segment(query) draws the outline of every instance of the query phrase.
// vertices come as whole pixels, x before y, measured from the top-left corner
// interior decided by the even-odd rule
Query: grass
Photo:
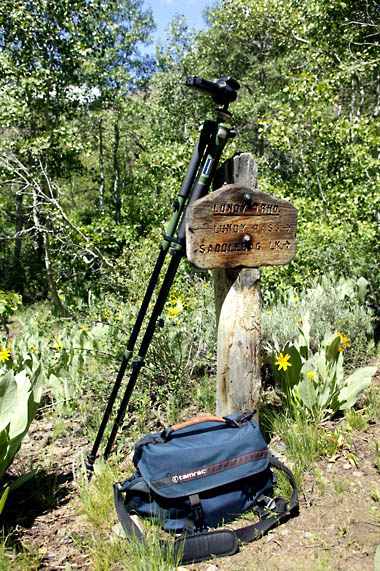
[[[335,480],[334,478],[333,482],[334,488],[338,496],[341,497],[346,488],[346,483],[341,479]]]
[[[181,554],[175,554],[172,540],[162,544],[162,535],[158,526],[146,524],[147,532],[147,540],[145,545],[139,542],[120,537],[120,526],[117,522],[115,510],[113,505],[112,486],[118,479],[117,469],[109,463],[98,461],[95,465],[95,472],[90,481],[83,466],[76,476],[81,491],[80,495],[81,509],[87,521],[87,537],[85,542],[77,542],[79,546],[89,552],[91,567],[95,571],[109,571],[120,568],[128,568],[138,571],[158,571],[174,569],[178,567]]]
[[[366,415],[370,418],[376,420],[380,417],[380,393],[379,386],[371,385],[367,393],[366,398],[366,402],[365,406],[366,410]]]
[[[36,571],[40,568],[41,558],[29,551],[24,547],[13,544],[9,537],[4,537],[0,537],[0,571]]]
[[[358,411],[352,408],[347,410],[346,410],[344,415],[345,419],[345,425],[346,429],[350,428],[353,430],[365,430],[368,426],[368,420],[366,412],[362,410]]]
[[[310,423],[301,411],[297,414],[295,420],[286,415],[279,414],[275,415],[273,419],[272,430],[274,434],[280,436],[285,445],[287,455],[294,464],[298,472],[302,473],[308,470],[320,456],[322,447],[323,433],[319,427]]]
[[[208,412],[211,412],[215,410],[216,396],[216,385],[215,378],[212,378],[205,374],[199,380],[195,385],[194,395],[193,396],[194,402],[198,409],[204,410]]]
[[[42,474],[37,474],[29,483],[31,497],[34,503],[42,509],[47,510],[55,506],[59,497],[60,489],[57,483],[57,476],[48,478]]]
[[[306,313],[310,314],[310,320],[312,324],[311,339],[311,347],[316,351],[327,330],[336,331],[342,331],[353,341],[344,361],[350,370],[368,362],[368,356],[374,351],[374,346],[371,340],[373,333],[373,314],[365,303],[367,288],[364,279],[337,278],[333,275],[324,275],[322,279],[317,279],[310,286],[297,290],[293,288],[279,294],[271,292],[264,292],[266,304],[262,312],[262,334],[263,342],[271,343],[275,337],[282,348],[289,341],[295,342],[298,338],[298,324],[300,317]]]
[[[323,495],[325,486],[323,475],[315,465],[321,457],[331,458],[343,448],[349,451],[352,432],[356,430],[365,430],[368,426],[368,414],[364,411],[357,411],[353,408],[346,411],[343,423],[332,432],[322,424],[313,423],[302,409],[293,409],[291,416],[285,412],[273,412],[266,405],[260,412],[260,419],[264,423],[266,432],[280,437],[285,447],[284,451],[291,464],[299,488],[302,484],[303,476],[306,472],[313,471],[315,482]],[[376,441],[376,467],[380,473],[380,443]],[[285,496],[288,492],[286,480],[280,477],[278,484]],[[351,465],[356,465],[355,455],[351,452],[347,455]],[[343,492],[343,483],[335,482],[337,494]]]
[[[166,324],[164,333],[157,332],[154,352],[150,354],[130,403],[132,421],[127,431],[119,433],[119,449],[131,444],[147,432],[154,431],[153,425],[161,426],[175,423],[190,406],[192,414],[199,411],[213,412],[215,408],[215,323],[207,319],[210,303],[204,304],[202,321],[197,316],[197,308],[189,303],[182,311],[184,321],[176,325],[170,321]],[[113,505],[112,484],[119,479],[125,479],[133,468],[125,457],[113,455],[109,464],[96,463],[94,477],[89,480],[82,466],[75,475],[80,491],[79,509],[86,523],[86,532],[82,538],[72,536],[78,548],[89,555],[92,569],[102,571],[130,568],[143,571],[168,570],[177,568],[178,561],[171,549],[163,549],[159,539],[162,535],[157,526],[149,527],[147,546],[131,542],[117,535],[117,519]],[[260,417],[268,433],[278,435],[282,440],[299,488],[306,472],[311,472],[321,493],[324,489],[323,475],[315,465],[321,456],[331,456],[337,452],[342,442],[347,449],[352,431],[366,429],[371,421],[380,417],[380,392],[378,386],[371,386],[361,401],[362,411],[351,409],[345,412],[344,422],[333,433],[321,425],[311,423],[301,409],[296,409],[291,417],[286,411],[274,413],[261,408]],[[106,350],[114,355],[119,354],[125,340],[119,334],[115,340],[112,329],[105,336],[105,344],[87,362],[88,368],[78,387],[77,401],[67,403],[68,410],[82,415],[81,423],[90,441],[94,441],[119,361],[104,360],[102,351]],[[301,305],[294,300],[289,304],[274,301],[264,320],[267,333],[277,331],[287,340],[287,330],[297,331],[294,324],[301,309],[309,311],[306,302],[312,303],[321,334],[327,326],[320,316],[323,311],[322,299],[335,313],[327,327],[339,326],[345,332],[359,330],[363,323],[370,330],[372,316],[365,310],[358,310],[348,324],[337,323],[335,315],[341,312],[335,299],[321,291],[313,296],[305,291]],[[37,569],[40,561],[25,549],[18,549],[8,540],[3,539],[0,545],[0,571],[16,570],[24,571]],[[33,494],[35,502],[48,509],[56,504],[59,482],[44,479],[37,480]],[[54,442],[66,432],[68,420],[59,418],[59,410],[52,410],[52,416],[58,418],[49,443]],[[278,470],[276,492],[289,499],[291,490],[288,478]],[[355,349],[361,354],[352,361],[367,358],[366,335]],[[344,493],[346,484],[337,480],[334,485],[338,497]],[[376,442],[376,467],[380,474],[380,443]],[[374,502],[379,504],[379,490],[375,488],[370,494]],[[358,305],[351,296],[347,312]],[[102,313],[97,310],[89,319],[102,319]],[[104,443],[111,427],[110,422],[104,438]],[[318,568],[324,568],[325,562],[320,560]],[[212,296],[208,294],[204,299],[210,302]],[[49,331],[49,318],[45,327]],[[114,314],[120,309],[115,305]],[[126,468],[120,473],[121,466]]]

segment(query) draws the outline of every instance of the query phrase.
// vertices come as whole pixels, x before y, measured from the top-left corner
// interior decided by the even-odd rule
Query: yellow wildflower
[[[350,342],[350,339],[345,337],[342,333],[338,331],[337,334],[340,338],[341,342],[342,343],[344,347],[350,347],[349,340]]]
[[[273,311],[269,310],[266,312],[270,315],[272,312]]]
[[[174,319],[178,314],[180,312],[188,305],[179,297],[171,300],[172,307],[168,307],[168,311],[169,315],[167,316],[171,319]],[[177,325],[180,322],[176,321]]]
[[[187,306],[187,304],[183,301],[181,297],[179,297],[171,300],[172,305],[176,305],[180,307],[180,309]]]
[[[0,345],[0,361],[4,362],[10,359],[11,355],[9,348],[10,347],[10,343],[7,343],[9,344],[5,347],[4,347]]]
[[[277,360],[274,365],[278,365],[278,368],[279,372],[282,368],[285,372],[286,371],[288,367],[292,366],[290,362],[288,362],[290,358],[290,355],[288,354],[287,353],[284,357],[282,353],[276,357],[278,359]]]
[[[87,331],[88,329],[88,328],[82,325],[81,328],[82,331]]]
[[[315,373],[313,371],[309,371],[306,376],[311,379],[313,379],[315,377]]]
[[[109,313],[107,309],[105,309],[103,315],[105,320],[109,319],[108,318],[108,313]]]
[[[180,310],[178,306],[174,306],[176,307],[170,307],[168,308],[169,316],[167,316],[171,319],[174,319],[178,314]]]

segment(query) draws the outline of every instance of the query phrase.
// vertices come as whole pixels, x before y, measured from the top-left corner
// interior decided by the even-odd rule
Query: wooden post
[[[261,386],[260,365],[260,341],[261,337],[260,322],[260,271],[255,269],[241,269],[225,298],[220,313],[218,327],[217,354],[217,384],[216,405],[217,415],[221,416],[250,409],[258,410],[258,404]],[[219,289],[222,280],[218,279],[215,286]]]
[[[242,412],[252,408],[257,410],[261,386],[260,363],[260,271],[256,269],[231,270],[218,268],[214,272],[215,307],[218,327],[217,356],[217,380],[216,413],[221,416],[235,412]],[[257,166],[252,156],[248,153],[242,153],[224,162],[215,175],[214,189],[221,188],[223,185],[237,183],[253,189],[257,187]]]

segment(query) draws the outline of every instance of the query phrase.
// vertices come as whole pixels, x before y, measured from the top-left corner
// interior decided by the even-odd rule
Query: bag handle
[[[196,425],[205,422],[213,421],[223,423],[227,423],[226,419],[221,417],[208,415],[201,415],[188,420],[169,427],[164,430],[163,431],[160,436],[163,442],[166,442],[174,432],[190,426]]]
[[[222,417],[209,415],[200,415],[188,420],[170,427],[171,431],[176,431],[186,427],[190,426],[204,422],[212,422],[210,421],[226,423],[226,419]]]
[[[241,415],[235,419],[229,418],[228,416],[224,417],[208,415],[200,415],[188,420],[178,424],[169,427],[164,430],[161,434],[161,438],[166,442],[173,432],[177,431],[184,428],[205,422],[216,422],[223,423],[230,427],[239,428],[252,418],[254,411],[249,411]]]

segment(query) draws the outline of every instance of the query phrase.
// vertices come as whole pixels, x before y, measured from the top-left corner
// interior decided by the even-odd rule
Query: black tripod
[[[108,458],[115,440],[117,432],[123,421],[131,395],[142,367],[159,318],[167,298],[181,259],[185,254],[186,210],[188,204],[206,195],[209,189],[221,155],[228,140],[236,135],[236,130],[230,127],[231,115],[228,110],[229,104],[235,100],[240,86],[235,79],[228,77],[211,82],[195,76],[189,76],[186,81],[186,86],[209,93],[216,104],[224,106],[216,111],[216,120],[206,120],[203,124],[200,135],[182,183],[180,191],[173,204],[173,213],[160,246],[159,255],[148,285],[128,343],[123,355],[122,362],[91,452],[87,458],[87,469],[92,470],[102,438],[129,362],[151,299],[158,280],[166,255],[169,250],[172,256],[143,337],[138,354],[132,360],[132,368],[129,380],[116,418],[104,452],[104,459]]]

